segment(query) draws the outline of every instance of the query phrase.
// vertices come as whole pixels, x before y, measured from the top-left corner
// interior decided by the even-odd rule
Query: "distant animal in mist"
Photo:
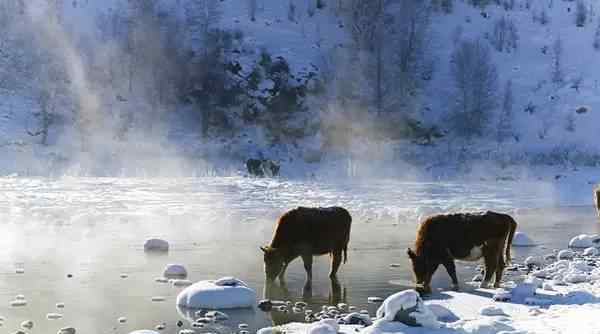
[[[246,168],[249,175],[260,177],[266,177],[264,176],[274,177],[279,175],[280,165],[271,160],[263,159],[255,159],[251,158],[246,161]]]
[[[270,244],[259,248],[264,252],[265,273],[267,281],[273,281],[278,277],[283,284],[285,280],[285,272],[289,263],[298,257],[302,258],[307,277],[307,285],[312,281],[312,271],[313,255],[331,254],[331,264],[329,277],[334,281],[337,276],[337,272],[342,262],[347,262],[347,250],[350,234],[352,217],[346,209],[339,207],[315,208],[299,207],[283,214],[279,219],[276,225],[274,235]]]
[[[475,261],[483,258],[485,263],[485,275],[480,287],[487,287],[495,273],[494,287],[499,287],[505,265],[511,261],[510,249],[517,224],[510,215],[488,211],[483,213],[440,214],[429,217],[422,221],[418,229],[415,244],[415,249],[408,248],[407,253],[411,261],[417,291],[421,293],[431,293],[430,285],[433,274],[440,264],[444,266],[452,280],[453,288],[458,291],[458,283],[454,260]]]

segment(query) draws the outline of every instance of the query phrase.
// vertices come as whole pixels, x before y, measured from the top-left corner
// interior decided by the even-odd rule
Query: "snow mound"
[[[528,235],[523,232],[515,232],[512,243],[512,246],[523,247],[527,247],[536,246],[536,244]]]
[[[525,265],[530,266],[539,266],[543,265],[544,261],[540,256],[528,256],[524,262]]]
[[[200,281],[184,289],[177,297],[176,304],[182,307],[198,309],[197,308],[221,309],[236,308],[253,307],[256,302],[257,297],[256,292],[247,286],[243,281],[235,279],[235,285],[218,285],[215,283],[221,280],[214,281],[210,280]]]
[[[600,247],[600,235],[594,234],[592,235],[582,234],[572,238],[569,243],[569,247],[574,248]]]
[[[583,251],[583,255],[586,256],[597,256],[599,252],[597,248],[593,247],[588,247]]]
[[[512,296],[512,294],[508,291],[502,289],[498,289],[491,298],[495,301],[507,301],[511,300]]]
[[[167,252],[169,249],[169,243],[165,240],[153,238],[154,239],[149,239],[145,241],[144,246],[144,251],[151,252]]]
[[[378,309],[376,313],[377,318],[388,322],[397,321],[401,318],[405,318],[409,323],[413,321],[418,325],[429,328],[439,328],[440,324],[435,315],[423,302],[418,293],[414,290],[405,290],[392,295],[385,299],[382,304]]]
[[[308,330],[306,334],[337,334],[338,330],[339,330],[339,326],[336,320],[332,319],[323,319],[319,321],[312,324],[311,325]]]
[[[568,249],[565,249],[558,252],[557,258],[560,260],[569,260],[573,258],[574,256],[574,252]]]
[[[129,333],[130,334],[159,334],[158,332],[151,330],[138,330],[134,331]]]
[[[186,268],[182,265],[178,264],[169,264],[165,267],[164,274],[163,272],[164,277],[185,277],[187,276],[187,272]]]
[[[511,290],[511,294],[512,296],[511,300],[515,299],[522,300],[526,299],[526,298],[534,296],[537,288],[539,286],[535,283],[528,283],[524,282],[523,283],[519,283],[516,287]]]
[[[487,316],[506,316],[506,314],[501,307],[490,305],[492,306],[487,306],[480,309],[479,313],[482,315]]]

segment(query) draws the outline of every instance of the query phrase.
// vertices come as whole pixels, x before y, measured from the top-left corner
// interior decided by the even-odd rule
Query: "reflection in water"
[[[303,285],[301,298],[294,298],[285,284],[280,285],[270,281],[265,281],[263,296],[266,299],[284,301],[295,301],[302,300],[311,307],[315,307],[325,305],[336,305],[340,303],[347,303],[347,290],[345,285],[340,284],[339,279],[331,279],[328,294],[327,296],[313,296],[312,284],[308,281]],[[288,308],[284,311],[280,311],[275,306],[271,312],[272,326],[276,326],[291,322],[305,322],[305,310],[301,310],[296,313],[293,308]],[[319,312],[318,308],[312,311]]]

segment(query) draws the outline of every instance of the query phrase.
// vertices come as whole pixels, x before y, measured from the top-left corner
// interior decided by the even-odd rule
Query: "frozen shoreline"
[[[566,262],[572,267],[578,267],[587,261],[589,272],[585,268],[579,273],[587,276],[584,282],[571,284],[552,280],[541,281],[535,278],[536,272],[528,275],[526,281],[539,284],[535,294],[524,299],[516,298],[508,302],[496,302],[492,297],[497,291],[493,289],[477,289],[473,292],[459,292],[447,291],[435,293],[426,300],[425,304],[437,317],[439,328],[423,327],[411,327],[398,322],[390,322],[383,319],[375,320],[374,325],[366,327],[357,325],[340,325],[338,333],[350,334],[363,333],[378,334],[385,333],[408,334],[441,333],[465,333],[474,334],[511,333],[515,334],[536,333],[599,333],[600,325],[596,318],[600,311],[600,268],[600,258],[596,257],[583,256],[580,249],[576,260]],[[303,323],[292,323],[263,330],[267,332],[310,333],[314,325]],[[507,281],[502,288],[510,290],[514,283]],[[560,261],[549,265],[546,269],[561,263]]]

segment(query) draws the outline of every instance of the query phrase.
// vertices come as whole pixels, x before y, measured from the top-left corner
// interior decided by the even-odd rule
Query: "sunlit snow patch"
[[[582,234],[572,238],[569,243],[569,247],[574,248],[600,247],[600,235],[595,235],[597,234],[592,235]]]
[[[523,232],[515,232],[512,242],[512,246],[523,247],[537,246],[536,245],[536,244],[528,235]]]

